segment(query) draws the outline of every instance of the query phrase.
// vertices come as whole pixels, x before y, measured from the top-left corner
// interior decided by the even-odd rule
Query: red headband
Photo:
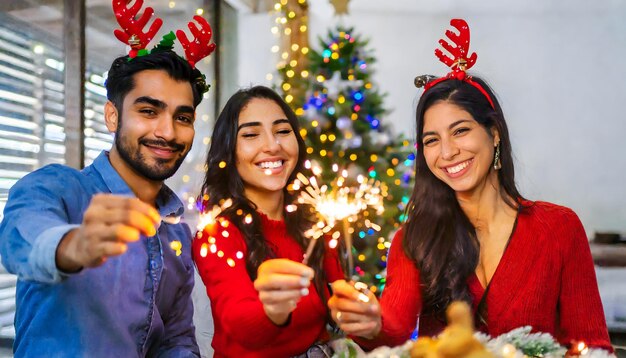
[[[477,53],[468,54],[470,39],[470,33],[469,28],[465,20],[461,19],[452,19],[449,23],[459,31],[458,35],[450,30],[447,30],[445,34],[456,46],[454,47],[444,39],[440,39],[439,44],[455,58],[451,58],[438,49],[435,50],[435,55],[452,70],[446,76],[438,78],[428,75],[419,76],[415,78],[415,86],[422,87],[427,91],[435,85],[449,79],[455,79],[463,81],[471,85],[480,91],[490,103],[491,107],[495,109],[494,103],[485,89],[477,82],[472,79],[472,76],[466,75],[466,70],[470,69],[475,63],[477,58]]]

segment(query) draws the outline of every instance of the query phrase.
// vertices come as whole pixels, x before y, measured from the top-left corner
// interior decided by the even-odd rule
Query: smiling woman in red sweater
[[[294,357],[319,349],[311,346],[328,340],[326,329],[329,315],[326,304],[329,294],[327,283],[344,277],[335,250],[326,250],[326,245],[317,245],[308,261],[311,267],[301,263],[307,242],[303,234],[312,224],[305,216],[310,211],[302,206],[294,212],[288,212],[285,206],[294,200],[286,188],[303,165],[305,150],[295,114],[273,90],[258,86],[236,92],[229,100],[216,121],[207,161],[207,171],[202,190],[207,209],[229,198],[233,204],[221,213],[222,223],[208,227],[194,239],[194,259],[210,298],[215,330],[212,346],[216,357]]]
[[[457,47],[466,50],[453,60],[448,59],[453,70],[448,76],[434,80],[432,76],[416,78],[416,84],[427,84],[416,109],[417,129],[416,177],[406,224],[396,235],[389,253],[387,282],[380,303],[374,300],[367,304],[357,300],[357,292],[342,280],[333,285],[334,295],[329,302],[333,317],[344,331],[359,337],[358,342],[368,349],[382,344],[395,345],[405,342],[417,327],[419,335],[437,335],[445,326],[444,310],[453,300],[462,300],[472,304],[477,328],[495,337],[518,327],[529,325],[536,331],[550,333],[562,344],[569,345],[573,340],[584,341],[590,346],[611,349],[591,256],[584,229],[575,213],[567,208],[544,202],[524,200],[515,185],[513,161],[508,131],[501,108],[494,94],[483,80],[466,75],[465,71],[474,61],[467,51],[469,32],[466,44],[460,40]],[[468,30],[464,21],[452,21],[461,33],[458,39]]]

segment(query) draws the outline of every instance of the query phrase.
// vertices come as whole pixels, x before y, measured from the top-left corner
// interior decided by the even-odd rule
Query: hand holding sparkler
[[[139,240],[140,235],[154,236],[160,223],[160,216],[156,209],[136,198],[107,194],[95,194],[83,216],[83,221],[80,227],[67,233],[60,242],[56,252],[56,264],[58,268],[66,272],[75,272],[84,267],[94,267],[102,265],[109,257],[120,255],[126,252],[128,243]]]
[[[359,282],[355,283],[339,280],[332,283],[333,296],[328,300],[328,306],[331,312],[331,316],[341,330],[348,334],[368,338],[372,338],[379,334],[382,325],[381,320],[381,308],[379,303],[374,294],[368,290],[366,285]]]
[[[289,318],[289,315],[296,309],[297,305],[301,298],[309,294],[309,287],[314,274],[314,270],[303,264],[286,259],[273,259],[263,262],[259,267],[257,273],[257,278],[254,282],[254,287],[259,293],[259,298],[263,305],[265,313],[272,322],[278,325],[285,324]]]

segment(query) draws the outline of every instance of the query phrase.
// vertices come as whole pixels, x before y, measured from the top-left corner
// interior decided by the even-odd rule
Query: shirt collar
[[[119,174],[112,166],[109,160],[109,151],[102,151],[94,161],[92,165],[99,174],[107,187],[112,194],[131,196],[135,196],[133,192]],[[181,216],[184,211],[184,205],[171,189],[164,184],[156,197],[157,208],[161,216]]]

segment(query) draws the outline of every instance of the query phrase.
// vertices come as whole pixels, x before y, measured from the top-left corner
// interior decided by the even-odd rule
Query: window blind
[[[64,116],[63,52],[60,46],[61,41],[52,39],[46,34],[28,24],[0,12],[0,220],[5,206],[10,188],[21,178],[30,172],[45,165],[55,163],[64,164],[65,145]],[[90,164],[102,149],[110,149],[112,138],[104,124],[103,106],[106,101],[106,92],[104,85],[103,70],[88,65],[85,84],[84,138],[85,148],[85,165]],[[0,267],[0,338],[14,338],[15,291],[16,277]]]

